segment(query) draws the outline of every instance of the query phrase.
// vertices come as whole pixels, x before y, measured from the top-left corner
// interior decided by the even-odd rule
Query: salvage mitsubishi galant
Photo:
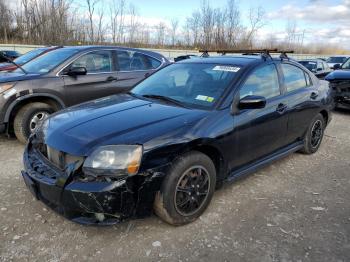
[[[319,80],[303,66],[283,56],[277,59],[265,52],[259,55],[205,57],[186,60],[168,66],[144,80],[128,93],[103,98],[66,109],[47,118],[30,138],[25,150],[23,178],[30,191],[40,200],[67,218],[83,224],[113,224],[127,219],[147,216],[154,211],[163,220],[174,225],[181,225],[194,221],[204,212],[211,200],[216,187],[227,181],[232,181],[288,154],[298,151],[308,154],[316,152],[320,146],[325,128],[330,120],[331,96],[327,83]]]

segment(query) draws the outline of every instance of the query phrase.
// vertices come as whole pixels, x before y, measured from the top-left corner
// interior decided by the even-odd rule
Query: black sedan
[[[227,181],[232,181],[286,155],[298,151],[308,154],[316,152],[320,146],[325,129],[331,118],[330,111],[332,102],[327,82],[320,81],[299,64],[287,59],[275,59],[265,56],[228,57],[227,56],[184,60],[164,68],[140,83],[127,94],[112,96],[69,108],[48,118],[31,138],[24,152],[24,170],[21,174],[30,191],[39,199],[67,218],[83,224],[113,224],[132,217],[141,217],[151,214],[152,210],[165,221],[174,225],[182,225],[195,220],[204,212],[210,202],[216,187]]]

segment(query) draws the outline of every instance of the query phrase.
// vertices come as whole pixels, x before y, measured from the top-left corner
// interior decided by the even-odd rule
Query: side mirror
[[[339,64],[335,64],[333,67],[334,70],[337,70],[341,68],[341,65]]]
[[[257,96],[249,95],[247,96],[246,96],[239,101],[238,108],[241,109],[257,109],[264,108],[266,105],[266,98],[261,96]]]
[[[73,67],[69,69],[67,73],[67,75],[71,76],[86,75],[87,73],[87,71],[85,67]]]
[[[320,68],[317,68],[317,71],[322,71],[324,69]]]

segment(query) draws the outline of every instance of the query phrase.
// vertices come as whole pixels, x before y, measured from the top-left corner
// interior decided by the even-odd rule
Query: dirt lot
[[[116,261],[137,261],[141,260],[158,261],[275,261],[350,261],[350,114],[344,111],[335,113],[320,151],[316,155],[309,156],[294,154],[234,184],[225,185],[221,190],[217,191],[207,212],[197,222],[181,227],[172,227],[162,222],[155,216],[142,220],[135,220],[111,227],[86,227],[75,224],[59,216],[34,199],[25,186],[20,176],[22,151],[24,147],[15,140],[0,139],[0,261],[72,261],[93,261],[97,260]]]

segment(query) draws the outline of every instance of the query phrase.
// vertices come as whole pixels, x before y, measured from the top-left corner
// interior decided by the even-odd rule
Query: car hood
[[[11,82],[19,81],[36,79],[36,78],[40,77],[40,74],[27,74],[15,72],[0,72],[0,83]]]
[[[337,70],[332,72],[326,76],[325,80],[329,81],[340,80],[350,80],[350,70]]]
[[[58,150],[77,156],[88,156],[97,146],[116,144],[144,144],[153,139],[158,138],[168,132],[181,129],[188,130],[190,125],[203,117],[207,111],[189,109],[160,103],[136,98],[130,95],[124,94],[99,99],[70,108],[55,114],[45,121],[42,128],[42,132],[38,132],[38,136],[42,136],[47,145]]]

